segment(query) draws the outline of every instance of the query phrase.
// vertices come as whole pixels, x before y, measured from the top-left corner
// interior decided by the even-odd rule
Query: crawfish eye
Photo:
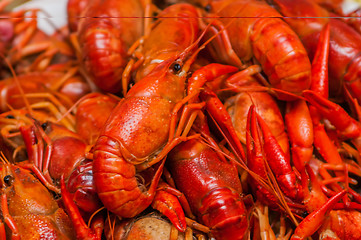
[[[7,186],[11,186],[13,182],[14,179],[13,178],[11,175],[6,175],[3,180],[4,180],[4,182]]]
[[[14,119],[16,118],[12,115],[8,115],[4,118],[10,119]]]
[[[182,68],[182,66],[178,63],[174,63],[171,67],[172,70],[176,73],[180,72]]]
[[[204,9],[205,9],[206,12],[210,12],[211,10],[211,5],[209,4],[207,5],[206,5]]]
[[[48,123],[46,122],[42,124],[41,125],[42,129],[45,130],[46,130],[46,129],[48,125]]]
[[[158,14],[155,12],[152,13],[153,19],[153,21],[156,21],[158,19],[157,16]]]

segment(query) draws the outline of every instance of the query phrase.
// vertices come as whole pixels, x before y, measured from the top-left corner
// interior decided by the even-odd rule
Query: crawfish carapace
[[[164,61],[160,64],[147,76],[133,86],[126,96],[114,109],[106,123],[94,147],[94,179],[98,194],[101,200],[107,209],[123,217],[133,217],[145,209],[151,203],[155,189],[153,189],[149,192],[144,192],[144,187],[139,184],[135,176],[136,172],[135,164],[152,162],[154,164],[155,159],[162,160],[156,155],[160,153],[165,145],[171,146],[173,141],[167,142],[171,124],[172,113],[176,103],[183,99],[185,76],[180,64],[175,58]]]
[[[8,239],[17,235],[22,239],[64,239],[74,239],[74,233],[69,219],[63,209],[59,208],[51,193],[28,171],[17,166],[8,163],[2,162],[0,166],[0,170],[1,196],[2,200],[1,209],[1,221],[6,223],[6,234]],[[14,224],[15,228],[9,227],[8,223],[9,219],[3,218],[10,218]],[[9,215],[5,214],[8,210]]]
[[[172,147],[182,140],[173,134],[177,119],[178,104],[183,104],[186,79],[191,65],[199,52],[198,45],[202,35],[183,51],[161,62],[147,75],[135,84],[114,109],[104,126],[94,147],[94,179],[99,197],[107,209],[123,217],[133,217],[144,210],[151,203],[159,177],[162,167],[160,167],[148,191],[136,178],[136,164],[140,169],[144,169],[162,160]]]
[[[137,70],[135,78],[135,83],[145,76],[156,66],[161,62],[183,51],[197,39],[199,30],[197,9],[192,5],[184,3],[172,5],[166,8],[157,15],[157,19],[147,37],[145,38],[141,48],[142,55],[144,59],[143,63]]]

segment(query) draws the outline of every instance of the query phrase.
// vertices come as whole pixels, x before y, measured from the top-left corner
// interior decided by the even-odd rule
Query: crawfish
[[[247,115],[249,108],[253,104],[257,106],[258,112],[267,123],[269,125],[273,135],[277,138],[277,140],[285,154],[289,156],[289,144],[287,135],[285,131],[284,121],[277,103],[275,99],[269,94],[265,92],[243,92],[241,91],[235,95],[228,98],[224,101],[224,106],[227,110],[232,120],[233,125],[241,142],[245,145],[246,143],[246,129]],[[239,87],[256,87],[260,86],[255,77],[251,76],[248,76],[248,73],[243,73],[248,70],[244,70],[227,78],[226,82],[230,83],[234,82]]]
[[[50,192],[28,171],[10,163],[2,158],[1,169],[1,225],[6,222],[6,237],[13,239],[38,239],[42,238],[63,239],[74,239],[74,233],[68,217],[64,211],[59,207]],[[0,230],[0,236],[4,236],[5,233]]]
[[[171,151],[167,160],[167,164],[168,168],[171,173],[177,187],[186,197],[193,211],[197,216],[200,222],[208,226],[216,239],[242,239],[247,231],[248,225],[247,212],[241,194],[241,184],[235,166],[231,163],[219,158],[216,152],[209,147],[204,142],[194,139],[181,143]]]
[[[133,86],[124,99],[116,106],[106,123],[94,147],[94,175],[97,191],[100,198],[106,207],[111,211],[119,215],[126,217],[133,217],[144,209],[150,204],[154,189],[145,193],[139,188],[135,177],[136,169],[134,165],[150,161],[164,146],[167,142],[171,120],[172,112],[176,102],[182,100],[183,96],[185,77],[180,65],[175,58],[163,62],[152,71],[149,75]],[[115,203],[115,198],[120,200]]]
[[[183,51],[196,40],[199,31],[198,22],[198,14],[196,8],[189,4],[183,3],[172,5],[166,8],[157,15],[157,19],[149,33],[144,40],[144,42],[141,47],[141,53],[143,60],[143,64],[136,70],[135,82],[137,82],[149,73],[156,65],[172,56],[173,56]]]
[[[41,119],[42,124],[37,120],[23,113],[24,111],[19,110],[8,113],[2,114],[0,121],[3,124],[1,133],[3,136],[5,144],[13,146],[14,150],[5,149],[10,151],[7,155],[11,155],[11,151],[15,154],[19,154],[18,150],[23,148],[26,149],[26,158],[28,161],[21,162],[22,166],[29,168],[41,175],[41,179],[48,188],[59,193],[59,186],[60,176],[65,176],[68,184],[69,190],[73,195],[73,199],[85,214],[92,213],[101,207],[100,201],[95,193],[92,174],[92,162],[85,157],[87,146],[84,139],[80,136],[61,125],[50,122],[48,114],[41,118],[37,111],[33,111],[32,116]]]
[[[118,104],[118,100],[109,96],[99,93],[92,93],[85,96],[82,101],[79,102],[76,112],[76,123],[75,128],[77,133],[85,140],[90,144],[93,145],[98,137],[102,128],[114,107]]]
[[[117,93],[121,90],[121,86],[120,82],[124,68],[127,63],[127,53],[128,49],[137,39],[141,37],[143,30],[143,22],[138,19],[132,17],[141,17],[145,15],[140,1],[90,0],[85,12],[83,12],[84,17],[79,22],[77,34],[78,40],[81,44],[81,63],[96,85],[102,90],[113,93]]]
[[[315,50],[317,47],[317,37],[328,22],[330,28],[329,65],[329,91],[330,97],[340,98],[343,93],[343,89],[346,88],[354,98],[361,102],[360,79],[360,65],[361,35],[344,22],[336,18],[330,18],[330,13],[325,9],[310,0],[302,0],[297,2],[286,0],[270,0],[269,2],[274,5],[277,10],[281,12],[284,16],[291,17],[284,19],[295,31],[299,35],[312,60]]]
[[[92,163],[91,159],[86,159],[87,145],[82,137],[60,125],[50,122],[46,122],[41,125],[35,121],[30,127],[21,128],[30,163],[34,163],[36,167],[40,170],[48,182],[58,187],[60,186],[60,179],[62,175],[65,179],[68,191],[71,193],[72,200],[76,203],[85,218],[103,206],[96,194],[93,178]]]
[[[26,94],[30,94],[28,98],[29,103],[38,103],[50,99],[58,98],[58,100],[53,100],[54,104],[61,105],[62,104],[69,107],[77,100],[79,99],[90,91],[89,86],[78,76],[72,76],[59,72],[33,72],[31,73],[23,74],[10,78],[5,79],[0,82],[0,89],[2,93],[0,100],[0,111],[3,112],[9,110],[8,105],[16,109],[26,106],[22,97],[22,92]],[[19,88],[19,84],[22,89],[21,91]],[[61,104],[56,103],[60,101]],[[33,94],[32,98],[29,97]]]
[[[254,56],[262,67],[271,85],[276,88],[299,95],[304,90],[309,88],[311,81],[311,65],[306,51],[297,35],[281,18],[280,14],[265,3],[261,1],[243,0],[232,1],[214,0],[207,6],[207,10],[217,17],[220,17],[220,23],[215,22],[215,25],[226,26],[224,33],[229,39],[229,44],[225,44],[223,40],[218,40],[223,44],[217,44],[213,46],[217,60],[233,65],[237,65],[243,68],[244,66],[238,59],[245,61],[249,61]],[[279,97],[283,99],[290,99],[290,96],[284,96],[280,94]],[[236,19],[229,17],[237,17]]]
[[[153,181],[148,191],[144,190],[142,185],[138,183],[136,176],[136,170],[150,166],[160,161],[173,146],[183,139],[173,135],[177,119],[178,106],[188,100],[183,100],[187,73],[199,50],[196,49],[201,38],[200,36],[196,41],[183,51],[158,64],[151,72],[132,87],[125,97],[114,109],[107,121],[94,147],[94,177],[98,195],[107,209],[123,217],[133,217],[145,209],[152,201],[157,181]],[[160,174],[157,171],[155,179],[159,178]]]

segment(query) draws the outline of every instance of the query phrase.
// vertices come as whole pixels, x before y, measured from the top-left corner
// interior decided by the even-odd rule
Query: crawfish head
[[[53,239],[74,239],[73,230],[68,217],[63,210],[59,208],[51,193],[28,171],[18,166],[10,164],[4,160],[0,165],[0,192],[1,196],[0,219],[10,227],[5,229],[8,238],[17,236],[23,239],[42,239],[45,237]],[[4,219],[5,212],[10,214]]]
[[[45,215],[55,211],[58,207],[52,196],[48,190],[41,184],[39,182],[30,172],[14,165],[6,164],[1,164],[0,182],[1,188],[1,192],[7,195],[8,201],[17,204],[9,204],[9,213],[16,215],[22,215],[28,213],[35,213]]]

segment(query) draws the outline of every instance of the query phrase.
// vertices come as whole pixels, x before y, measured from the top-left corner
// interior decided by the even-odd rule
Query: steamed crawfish
[[[329,64],[329,91],[330,97],[339,98],[342,96],[345,87],[355,99],[361,102],[360,95],[361,97],[360,65],[361,35],[344,22],[336,18],[332,18],[328,11],[310,0],[293,1],[285,0],[269,0],[282,15],[289,17],[284,19],[295,31],[301,39],[311,58],[313,58],[314,53],[317,46],[317,42],[318,36],[327,23],[330,25],[330,41]]]
[[[1,165],[1,223],[6,222],[6,227],[5,229],[7,238],[18,239],[38,239],[42,238],[63,239],[74,239],[74,233],[68,217],[64,211],[60,209],[50,193],[30,172],[7,162],[3,159]],[[0,237],[4,233],[0,231]]]
[[[58,98],[58,101],[67,107],[70,107],[75,101],[79,99],[90,91],[89,87],[82,78],[76,75],[74,76],[59,72],[30,72],[32,73],[22,74],[15,77],[5,79],[0,82],[0,89],[1,93],[0,104],[0,112],[8,111],[9,109],[8,105],[13,108],[17,109],[26,106],[23,98],[21,92],[26,94],[33,95],[33,97],[28,97],[29,104],[42,102],[54,98]],[[17,80],[22,90],[19,90],[19,86],[16,82]]]
[[[166,154],[181,138],[174,138],[173,132],[177,113],[175,107],[184,98],[185,82],[189,68],[197,53],[196,48],[200,39],[198,39],[184,51],[160,63],[146,76],[133,86],[122,101],[116,106],[105,125],[94,147],[94,178],[98,194],[107,209],[123,217],[133,217],[142,211],[151,203],[160,174],[161,168],[157,173],[148,191],[142,190],[135,176],[136,172],[135,164],[143,164],[143,168],[154,164],[164,158]]]
[[[91,159],[86,159],[87,146],[85,141],[82,137],[60,125],[50,122],[46,122],[41,125],[36,122],[31,127],[23,127],[21,130],[28,154],[29,162],[34,164],[41,172],[48,182],[58,188],[60,187],[60,181],[61,177],[65,178],[67,188],[71,195],[72,199],[77,205],[85,218],[89,217],[92,213],[103,206],[96,194],[93,178],[92,163]]]
[[[60,176],[65,176],[68,186],[74,200],[84,214],[92,213],[101,207],[100,201],[97,197],[93,181],[92,170],[92,161],[86,158],[87,146],[85,140],[80,136],[62,125],[51,122],[51,115],[36,111],[32,111],[32,118],[23,108],[2,114],[0,120],[2,127],[1,135],[4,140],[4,144],[12,146],[12,148],[5,146],[7,151],[7,155],[16,157],[18,159],[24,148],[26,161],[19,163],[22,166],[35,170],[41,177],[42,182],[50,189],[55,192],[60,192],[59,187]]]
[[[265,121],[270,127],[272,133],[276,138],[282,149],[287,156],[289,155],[289,142],[288,137],[285,131],[285,126],[282,114],[276,101],[268,92],[243,92],[241,91],[234,95],[228,98],[224,102],[224,106],[227,110],[232,120],[233,125],[241,142],[246,146],[246,130],[247,114],[250,106],[255,104],[258,112]],[[251,73],[247,73],[247,69],[227,78],[226,82],[233,83],[238,87],[256,87],[260,86],[255,77],[250,75]],[[248,69],[252,72],[252,68],[259,66],[252,66]]]
[[[304,90],[309,88],[311,81],[310,77],[311,71],[311,65],[306,51],[295,32],[283,21],[280,14],[265,3],[260,1],[244,0],[234,1],[216,0],[210,2],[207,9],[213,14],[210,16],[220,17],[218,25],[225,26],[225,35],[229,37],[230,45],[225,44],[224,40],[220,40],[221,44],[215,44],[213,50],[216,59],[228,64],[244,67],[240,60],[245,61],[250,61],[254,56],[262,67],[262,69],[268,77],[269,82],[273,87],[296,94],[300,94]],[[282,99],[289,99],[289,96],[280,96]],[[235,19],[232,17],[240,17]]]
[[[196,8],[189,4],[183,3],[172,5],[166,8],[157,15],[157,19],[153,24],[151,30],[144,40],[143,44],[140,45],[139,53],[143,59],[142,64],[139,68],[136,69],[136,75],[133,81],[137,82],[148,74],[156,66],[161,62],[183,51],[196,40],[199,31],[198,22],[198,14]]]
[[[189,202],[192,209],[198,217],[199,221],[209,227],[212,233],[216,239],[242,239],[247,232],[248,226],[247,212],[241,194],[242,189],[236,168],[232,163],[220,159],[216,152],[202,142],[198,140],[193,139],[180,144],[171,151],[167,160],[167,165],[178,189],[183,192]]]
[[[137,18],[132,17],[144,17],[144,11],[141,1],[136,0],[132,1],[96,0],[91,0],[83,13],[84,17],[79,22],[77,34],[78,40],[80,44],[81,63],[96,85],[102,90],[113,93],[118,93],[121,89],[121,79],[123,71],[127,63],[128,56],[127,52],[129,48],[136,40],[142,36],[143,30],[143,21]]]

